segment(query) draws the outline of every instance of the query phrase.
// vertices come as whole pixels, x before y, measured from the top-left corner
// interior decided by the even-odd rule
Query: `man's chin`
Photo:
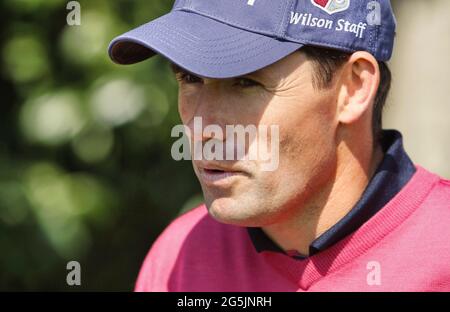
[[[207,200],[205,203],[209,213],[215,220],[221,223],[239,226],[248,227],[261,227],[267,223],[262,220],[264,215],[256,210],[260,210],[256,207],[243,204],[243,203],[231,198],[217,198],[210,201]]]

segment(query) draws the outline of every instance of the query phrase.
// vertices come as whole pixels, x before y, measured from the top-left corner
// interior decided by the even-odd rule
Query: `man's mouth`
[[[202,164],[198,166],[199,176],[200,180],[207,185],[214,186],[224,186],[222,187],[228,186],[232,183],[234,179],[241,177],[248,176],[243,171],[227,168],[214,164]]]

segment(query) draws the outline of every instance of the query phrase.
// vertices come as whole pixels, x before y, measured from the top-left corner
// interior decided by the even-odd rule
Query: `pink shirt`
[[[417,165],[417,171],[408,183],[387,205],[355,232],[329,248],[304,260],[295,260],[286,255],[268,251],[258,253],[252,244],[246,228],[222,224],[210,217],[203,205],[179,217],[170,224],[154,243],[142,266],[136,285],[136,291],[450,291],[450,182]]]

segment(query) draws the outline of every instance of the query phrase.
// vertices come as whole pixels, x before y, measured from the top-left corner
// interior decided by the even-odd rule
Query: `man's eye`
[[[180,74],[179,75],[179,80],[182,82],[189,84],[198,83],[202,83],[203,81],[201,78],[192,74],[186,73],[182,73]]]
[[[235,83],[234,85],[243,88],[248,88],[258,86],[262,85],[261,84],[251,79],[245,78],[238,78]]]

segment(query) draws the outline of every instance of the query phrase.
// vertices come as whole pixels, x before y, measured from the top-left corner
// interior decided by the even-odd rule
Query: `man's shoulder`
[[[409,183],[414,185],[411,189],[415,190],[423,188],[427,190],[426,194],[428,199],[433,198],[438,200],[442,199],[441,203],[446,205],[450,205],[450,202],[446,201],[450,196],[450,180],[449,180],[434,172],[426,168],[416,164],[417,171]]]
[[[439,214],[442,213],[441,217],[446,218],[447,223],[450,219],[450,180],[440,177],[436,185],[431,195],[432,195],[430,199],[431,203],[439,209]]]
[[[442,177],[439,177],[439,183],[442,188],[448,193],[450,193],[450,180]]]
[[[417,232],[424,235],[428,233],[431,240],[438,241],[442,240],[448,242],[447,238],[450,233],[450,227],[448,227],[448,223],[450,220],[450,180],[446,179],[439,175],[421,167],[419,167],[420,172],[419,173],[423,178],[418,180],[415,190],[419,190],[420,186],[426,190],[426,195],[420,201],[419,208],[412,216],[417,226],[421,228],[420,230],[416,229]],[[411,192],[404,204],[408,203],[409,199],[414,198],[417,194]],[[422,180],[429,181],[422,184],[420,184]],[[450,244],[444,244],[450,248]]]
[[[163,243],[164,244],[170,243],[173,247],[175,243],[181,243],[194,231],[207,231],[208,229],[217,225],[215,220],[212,219],[208,213],[206,206],[203,204],[199,206],[181,214],[171,221],[169,224],[159,236],[155,244],[156,245]]]
[[[166,291],[172,289],[176,289],[181,275],[196,271],[200,272],[206,268],[211,268],[217,265],[217,261],[226,257],[220,257],[241,241],[242,236],[245,231],[241,228],[234,226],[223,224],[217,221],[210,216],[204,204],[200,206],[180,215],[169,224],[153,244],[144,261],[137,281],[135,290],[140,291]]]
[[[202,222],[210,223],[215,220],[211,218],[205,205],[202,204],[198,206],[183,213],[179,215],[171,221],[169,225],[167,226],[165,231],[185,232],[190,230],[197,225]]]
[[[428,199],[432,201],[434,205],[441,207],[449,208],[450,213],[450,180],[443,177],[437,174],[427,170],[427,174],[434,176],[435,180],[434,186],[430,192]],[[425,170],[427,169],[422,169]]]
[[[234,226],[221,223],[211,217],[205,205],[203,204],[184,213],[177,217],[168,225],[155,242],[152,248],[153,250],[164,249],[169,245],[171,250],[178,250],[182,248],[186,249],[188,247],[192,249],[204,248],[218,241],[235,234],[237,232],[242,233],[242,229]]]

